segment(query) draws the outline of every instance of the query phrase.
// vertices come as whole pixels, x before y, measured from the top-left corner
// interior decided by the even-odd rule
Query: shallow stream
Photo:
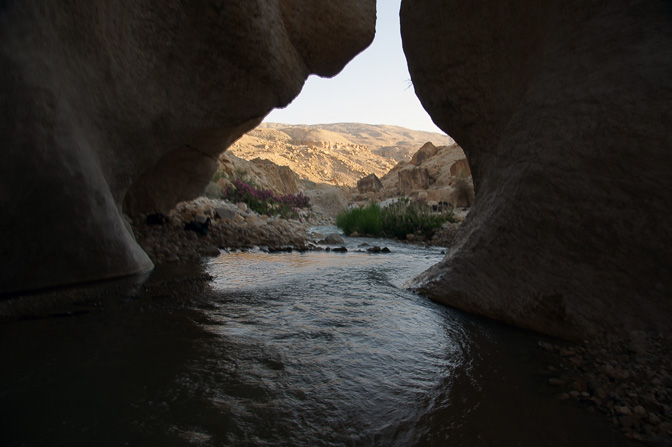
[[[612,446],[629,445],[602,417],[558,399],[547,383],[538,345],[539,336],[440,306],[403,288],[403,283],[443,258],[440,249],[400,244],[393,241],[345,238],[349,252],[266,253],[259,251],[225,253],[198,266],[164,267],[148,277],[89,287],[78,293],[88,298],[76,310],[0,324],[0,446],[158,445],[249,446]],[[368,254],[362,243],[390,247],[392,254]],[[206,273],[214,277],[203,284],[189,280]],[[324,234],[335,229],[319,228]]]

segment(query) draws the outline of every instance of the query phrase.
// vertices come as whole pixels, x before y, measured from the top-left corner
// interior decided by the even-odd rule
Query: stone
[[[456,177],[471,177],[471,169],[468,162],[466,158],[463,158],[453,163],[450,167],[450,172],[451,176]]]
[[[204,256],[211,257],[217,257],[221,254],[219,249],[217,246],[213,245],[208,245],[200,250],[200,254]]]
[[[227,208],[219,207],[215,209],[215,212],[218,218],[223,219],[234,219],[236,214],[236,211]]]
[[[121,216],[167,212],[178,202],[202,195],[217,166],[217,156],[244,133],[257,125],[273,108],[286,106],[299,94],[308,75],[335,76],[347,62],[371,43],[375,33],[375,0],[247,0],[184,2],[178,0],[129,2],[123,4],[74,0],[65,5],[39,0],[25,0],[0,4],[0,146],[4,152],[0,169],[0,199],[3,216],[3,237],[0,243],[0,293],[103,279],[143,272],[153,267],[151,261],[132,237]],[[26,219],[38,206],[50,218],[47,226],[42,219]]]
[[[370,192],[377,192],[383,188],[383,185],[378,177],[374,174],[371,174],[357,181],[357,189],[361,195]]]
[[[325,243],[331,245],[335,245],[344,244],[344,240],[343,239],[340,235],[333,233],[328,235],[324,238],[325,242]]]
[[[346,252],[348,251],[346,247],[342,246],[340,247],[334,248],[330,251],[337,252]]]
[[[639,405],[638,405],[634,407],[633,411],[636,416],[640,418],[643,418],[647,416],[647,412],[645,408],[643,406]]]
[[[588,388],[586,381],[582,380],[576,380],[572,382],[572,387],[575,391],[582,392],[587,392]],[[586,396],[584,397],[589,397],[587,396]]]
[[[302,189],[301,181],[298,175],[287,166],[280,166],[268,160],[259,158],[255,158],[249,162],[256,167],[262,174],[264,185],[258,185],[264,189],[270,189],[279,195],[296,194]]]
[[[410,163],[416,166],[420,166],[423,162],[429,159],[438,153],[438,148],[430,142],[426,142],[412,157]]]
[[[402,0],[400,17],[403,46],[415,92],[434,122],[461,145],[469,162],[477,198],[447,257],[415,280],[412,288],[429,298],[460,309],[552,335],[578,340],[601,334],[625,336],[634,329],[672,333],[672,249],[672,213],[666,212],[672,202],[672,133],[670,127],[672,96],[672,18],[668,2],[611,2],[604,0],[545,2],[518,0],[503,3],[481,0],[466,3],[455,0]]]
[[[236,213],[233,219],[233,222],[238,224],[243,223],[245,222],[245,218],[241,215],[242,214]]]
[[[247,204],[243,202],[239,202],[237,205],[238,209],[244,213],[248,211],[248,206]]]
[[[416,167],[411,169],[402,170],[398,172],[398,190],[403,194],[407,194],[417,190],[428,189],[430,182],[429,172],[426,168],[420,167]]]
[[[615,407],[615,410],[618,414],[630,416],[632,413],[631,409],[627,406],[619,406]]]
[[[194,221],[201,224],[205,224],[206,223],[208,218],[201,214],[198,215],[194,217]]]
[[[659,429],[660,433],[667,434],[672,434],[672,422],[664,422],[660,424]]]
[[[473,185],[471,181],[468,177],[459,177],[453,184],[453,186],[450,192],[449,201],[453,208],[463,208],[470,207],[475,204],[475,194]]]

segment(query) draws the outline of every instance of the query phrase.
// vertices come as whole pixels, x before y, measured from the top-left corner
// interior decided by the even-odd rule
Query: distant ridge
[[[248,160],[256,158],[266,159],[282,166],[288,166],[303,179],[315,182],[346,186],[355,186],[358,179],[372,173],[381,177],[401,161],[409,161],[414,153],[428,141],[437,146],[448,146],[454,144],[453,139],[443,134],[424,131],[417,131],[391,125],[374,125],[358,123],[345,123],[306,125],[293,125],[278,123],[263,123],[232,145],[229,151],[236,156]]]

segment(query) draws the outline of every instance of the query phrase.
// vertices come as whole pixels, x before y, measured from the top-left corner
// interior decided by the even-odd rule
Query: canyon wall
[[[332,76],[372,41],[375,31],[375,0],[318,1],[300,0],[191,1],[122,0],[114,2],[81,0],[58,2],[43,0],[0,1],[0,144],[3,150],[3,162],[0,166],[0,205],[2,209],[0,255],[0,293],[107,278],[140,272],[153,267],[149,259],[134,240],[123,214],[166,211],[177,202],[199,196],[216,168],[217,156],[274,108],[285,106],[299,93],[308,75]]]
[[[629,1],[576,0],[539,2],[530,0],[489,1],[403,0],[401,12],[402,38],[415,91],[434,121],[464,149],[473,172],[477,198],[456,243],[443,262],[417,279],[416,288],[431,298],[464,310],[544,332],[575,339],[605,332],[623,334],[635,330],[670,331],[672,318],[672,224],[671,219],[672,185],[672,3],[663,0]]]

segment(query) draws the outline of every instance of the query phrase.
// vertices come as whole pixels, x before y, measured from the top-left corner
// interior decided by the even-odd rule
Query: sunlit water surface
[[[626,445],[601,418],[556,399],[540,372],[545,366],[537,360],[536,336],[469,316],[431,302],[403,288],[403,283],[442,259],[441,248],[425,248],[387,241],[346,238],[348,253],[320,252],[270,254],[259,251],[225,253],[200,267],[214,277],[205,290],[193,289],[177,281],[162,295],[139,283],[130,285],[119,304],[101,304],[104,309],[67,317],[21,321],[2,327],[0,347],[7,365],[0,374],[0,445],[150,445],[313,446],[368,445],[495,446]],[[392,254],[368,254],[362,243],[390,247]],[[336,229],[320,228],[323,234]]]

